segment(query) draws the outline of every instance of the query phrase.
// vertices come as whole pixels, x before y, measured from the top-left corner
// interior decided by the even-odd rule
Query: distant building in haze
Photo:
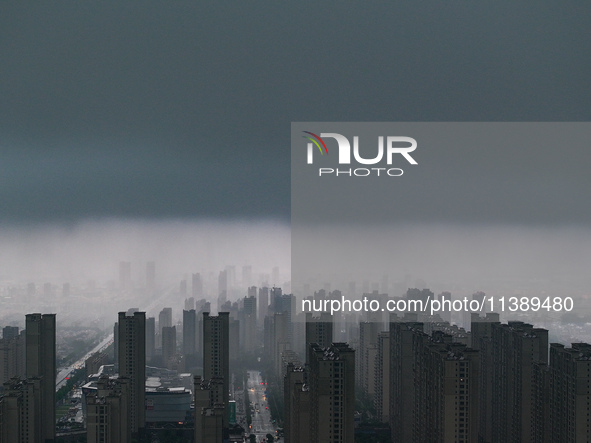
[[[188,310],[183,310],[183,323],[182,327],[183,341],[183,354],[185,357],[196,353],[196,340],[197,336],[196,331],[196,326],[197,322],[196,313],[195,309],[190,309]]]
[[[119,282],[120,290],[127,291],[131,289],[131,262],[126,262],[122,261],[119,265]]]

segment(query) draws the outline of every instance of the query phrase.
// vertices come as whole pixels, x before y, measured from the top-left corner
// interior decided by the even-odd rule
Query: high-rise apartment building
[[[329,313],[322,312],[319,317],[313,317],[311,313],[305,313],[305,345],[308,354],[311,349],[310,344],[316,343],[321,347],[329,347],[333,342],[333,326],[332,317]],[[309,364],[310,361],[310,356],[306,355],[306,360]]]
[[[86,417],[87,439],[87,443],[126,443],[131,442],[131,428],[129,422],[129,401],[131,397],[129,390],[130,388],[130,380],[124,376],[117,379],[110,379],[106,376],[101,376],[97,382],[97,389],[87,393],[85,397],[86,405]]]
[[[286,312],[275,313],[272,318],[269,318],[269,323],[271,324],[271,328],[267,330],[269,337],[270,355],[272,359],[275,376],[279,376],[281,372],[281,357],[282,353],[288,350],[291,350],[290,333],[290,327],[289,318]]]
[[[41,442],[52,442],[55,438],[55,409],[56,399],[55,395],[56,367],[56,314],[44,314],[36,313],[26,315],[26,350],[25,371],[27,379],[40,378],[41,405],[40,414]]]
[[[203,282],[200,273],[194,273],[193,275],[192,273],[192,278],[191,282],[192,284],[191,291],[191,295],[196,299],[200,299],[203,295]]]
[[[478,442],[479,420],[480,352],[455,341],[453,336],[440,330],[433,330],[431,336],[425,333],[423,323],[415,322],[417,314],[408,314],[402,319],[392,316],[389,335],[390,347],[390,385],[389,389],[390,403],[390,424],[393,442],[421,443],[428,441],[447,443],[465,442]],[[381,335],[383,341],[387,335]],[[378,342],[378,348],[383,345]]]
[[[310,392],[307,382],[307,374],[304,368],[301,366],[289,363],[287,366],[284,378],[284,439],[285,443],[292,443],[307,442],[311,441],[310,430],[311,417]]]
[[[15,326],[5,326],[3,329],[3,333],[2,338],[4,339],[8,339],[16,337],[19,335],[19,328]]]
[[[120,312],[118,316],[118,372],[120,377],[124,377],[129,379],[130,391],[129,411],[130,415],[129,420],[129,426],[132,433],[138,433],[141,429],[145,427],[145,389],[146,373],[145,368],[146,364],[145,345],[145,322],[146,324],[145,312],[134,312],[132,316],[128,316],[125,312]]]
[[[241,348],[243,352],[250,353],[254,352],[257,345],[257,303],[256,295],[249,295],[243,299],[243,307],[239,315],[240,328]],[[256,288],[254,287],[249,288],[249,294],[256,293]],[[254,288],[254,292],[250,290]]]
[[[197,336],[196,331],[197,318],[195,309],[190,309],[188,310],[183,310],[183,323],[182,327],[183,339],[183,354],[185,358],[189,355],[196,354],[196,340]]]
[[[423,348],[418,356],[416,367],[418,373],[416,390],[417,396],[415,411],[415,424],[413,441],[418,443],[428,441],[447,443],[469,443],[478,441],[479,420],[478,399],[480,361],[479,352],[459,343],[454,343],[451,336],[436,330],[431,337],[423,337]]]
[[[554,443],[564,443],[568,442],[579,443],[591,441],[591,345],[586,343],[573,343],[570,349],[561,344],[553,343],[550,347],[549,392],[548,401],[550,431],[546,441]]]
[[[378,335],[377,354],[374,378],[375,382],[374,395],[374,406],[378,420],[384,423],[389,422],[390,384],[390,331],[382,332]]]
[[[367,394],[373,395],[374,385],[375,358],[377,354],[377,344],[379,331],[381,333],[382,324],[377,322],[362,322],[358,325],[360,329],[359,344],[356,354],[356,366],[357,384]]]
[[[223,422],[217,422],[212,423],[211,419],[205,418],[210,416],[210,412],[205,412],[216,407],[216,405],[224,405],[224,382],[222,377],[215,377],[211,379],[204,379],[200,376],[194,376],[194,382],[195,437],[195,442],[200,442],[207,441],[207,439],[212,437],[208,434],[212,430],[205,429],[213,424],[216,428],[222,428],[224,424]],[[221,432],[221,429],[217,429],[215,433]]]
[[[492,325],[492,347],[493,369],[492,404],[493,442],[511,443],[515,442],[534,441],[535,424],[536,418],[535,386],[534,377],[537,364],[548,364],[548,331],[522,322],[511,321],[507,324]]]
[[[220,271],[218,278],[218,311],[221,311],[221,308],[227,300],[228,293],[229,287],[229,281],[228,270],[223,270],[225,271]]]
[[[336,343],[325,349],[315,344],[309,345],[313,348],[310,354],[312,358],[309,366],[310,404],[310,441],[314,443],[323,443],[327,442],[354,443],[354,414],[355,392],[355,351],[345,343]]]
[[[162,328],[167,327],[171,327],[172,325],[172,308],[169,307],[165,307],[160,311],[159,316],[159,329],[161,333]]]
[[[223,403],[227,410],[229,403],[229,383],[230,379],[229,360],[229,322],[230,320],[228,312],[221,312],[216,316],[210,316],[208,312],[203,312],[203,360],[204,380],[210,380],[220,376],[223,380]],[[228,415],[224,414],[224,424],[226,424]]]
[[[188,297],[190,298],[186,298],[184,304],[184,310],[186,310],[188,311],[192,309],[194,310],[195,308],[195,301],[194,297]]]
[[[36,376],[23,380],[15,378],[4,384],[4,394],[0,399],[0,442],[15,443],[23,443],[54,442],[44,433],[43,424],[47,419],[47,415],[42,409],[41,379]],[[55,417],[53,423],[55,429]]]
[[[147,317],[146,320],[146,361],[150,362],[155,355],[156,341],[156,328],[155,317]]]
[[[177,349],[176,340],[176,325],[171,327],[166,327],[162,328],[162,356],[165,367],[169,367],[171,363],[171,359],[176,356],[176,347]]]
[[[268,313],[269,309],[269,287],[262,287],[258,289],[258,316],[259,322],[263,322]]]
[[[7,327],[5,327],[3,337],[0,341],[0,385],[7,382],[14,377],[25,378],[25,337],[26,331],[18,332],[18,328],[12,329],[7,333]],[[13,335],[15,331],[17,335]]]
[[[476,313],[471,314],[471,347],[480,351],[480,376],[479,399],[479,411],[480,415],[479,426],[479,437],[481,442],[488,443],[492,442],[493,427],[492,414],[493,374],[492,327],[500,325],[499,314],[493,313],[487,313],[485,317],[481,317]]]
[[[390,424],[393,442],[413,442],[413,433],[414,413],[416,400],[415,385],[415,354],[418,354],[423,334],[423,324],[415,321],[417,315],[407,314],[405,318],[400,321],[396,316],[392,316],[390,326]]]

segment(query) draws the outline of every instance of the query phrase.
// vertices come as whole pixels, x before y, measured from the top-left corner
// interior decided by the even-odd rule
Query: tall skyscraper
[[[87,438],[87,443],[126,443],[131,442],[131,429],[128,421],[130,416],[129,411],[130,388],[129,379],[123,377],[113,380],[106,376],[101,376],[98,381],[96,390],[86,394],[86,416]]]
[[[3,337],[0,341],[0,384],[7,382],[10,378],[16,377],[25,378],[25,337],[26,331],[19,333],[17,328],[5,327]]]
[[[171,327],[172,325],[172,308],[168,307],[165,307],[160,311],[159,316],[159,327],[160,331],[163,327]]]
[[[183,338],[183,354],[185,358],[189,355],[196,353],[196,312],[193,308],[188,310],[183,310],[183,323],[182,328]]]
[[[316,343],[321,347],[329,347],[333,342],[333,329],[332,316],[329,314],[324,312],[318,317],[313,317],[311,313],[305,313],[306,317],[305,318],[306,325],[305,326],[305,342],[307,353],[311,350],[310,344]],[[310,357],[308,354],[305,361],[310,362]]]
[[[146,361],[148,362],[154,357],[155,353],[156,334],[155,317],[150,317],[146,319]]]
[[[203,299],[196,303],[196,318],[197,316],[196,325],[196,352],[201,355],[203,355],[203,333],[204,329],[203,324],[204,322],[203,313],[207,312],[207,313],[211,312],[210,302],[206,302]]]
[[[281,287],[273,287],[270,291],[270,309],[275,313],[280,313],[284,311],[283,307],[282,296],[283,295]]]
[[[248,353],[252,353],[255,349],[257,345],[257,315],[256,296],[251,295],[243,299],[243,308],[239,314],[241,345],[242,351]],[[249,287],[249,295],[254,291],[256,295],[256,287],[252,292]]]
[[[221,312],[216,316],[210,316],[208,312],[203,312],[203,349],[204,379],[209,380],[220,376],[223,380],[223,402],[227,411],[229,403],[229,378],[230,374],[229,367],[229,312]],[[227,423],[227,414],[224,414],[225,419],[224,423]]]
[[[415,392],[417,396],[414,413],[415,419],[413,437],[414,442],[434,441],[444,443],[469,442],[477,442],[479,431],[478,395],[480,362],[479,351],[468,348],[465,344],[451,342],[453,337],[440,331],[434,331],[431,337],[424,335],[416,336],[421,342],[422,349],[415,357],[415,368],[418,373],[415,379]]]
[[[56,370],[56,314],[44,314],[36,313],[26,315],[26,375],[27,379],[39,378],[41,399],[40,420],[41,442],[52,442],[55,438],[55,407],[56,401],[55,392]]]
[[[493,367],[492,327],[500,325],[499,314],[493,313],[487,313],[485,317],[480,317],[478,313],[472,313],[471,318],[471,347],[480,351],[480,375],[479,404],[480,418],[479,423],[480,441],[486,443],[492,442],[493,429],[495,425],[492,420]]]
[[[224,391],[224,383],[221,377],[215,377],[211,379],[204,379],[200,376],[194,376],[194,383],[195,427],[195,442],[199,442],[214,441],[212,442],[222,441],[222,438],[212,440],[211,431],[217,436],[222,435],[223,423],[222,419],[223,414],[219,414],[225,410],[223,405]],[[217,415],[221,420],[213,422],[205,417],[211,416],[211,410],[215,408],[218,410]]]
[[[4,339],[8,339],[19,336],[19,328],[17,327],[9,326],[5,326],[3,329],[3,333],[2,338]]]
[[[269,307],[269,288],[265,287],[258,288],[258,318],[259,322],[264,322],[265,317],[268,313]]]
[[[356,370],[358,386],[366,393],[373,395],[374,383],[375,357],[377,353],[377,347],[378,335],[381,331],[382,323],[372,322],[361,322],[359,325],[360,329],[359,346],[356,355],[357,362]]]
[[[188,311],[188,310],[195,309],[195,301],[194,297],[188,297],[190,298],[186,298],[184,304],[184,309]]]
[[[550,431],[546,441],[554,443],[579,442],[591,442],[591,426],[590,422],[591,406],[591,345],[586,343],[573,343],[571,348],[566,348],[563,344],[552,343],[550,347],[549,393],[547,402],[549,415],[547,422],[550,426]]]
[[[162,356],[165,368],[171,366],[171,359],[176,356],[176,325],[171,327],[166,327],[162,328]]]
[[[222,404],[216,404],[212,407],[201,410],[201,420],[202,424],[201,429],[201,435],[196,437],[196,441],[203,443],[216,443],[224,441],[223,436],[227,421],[226,414],[227,416],[227,408]]]
[[[160,311],[158,320],[157,335],[157,341],[156,346],[161,349],[162,347],[162,340],[163,336],[162,331],[164,327],[172,327],[172,308],[166,307]]]
[[[222,307],[227,300],[229,285],[228,270],[223,270],[225,271],[220,271],[218,278],[218,311],[221,311]]]
[[[244,301],[244,305],[243,307],[244,313],[253,316],[256,320],[257,310],[257,302],[256,297],[257,296],[253,295],[253,292],[256,294],[256,289],[257,288],[253,287],[255,290],[253,291],[252,292],[250,287],[248,292],[249,294],[248,296],[244,298],[243,303]]]
[[[548,364],[548,331],[522,322],[511,321],[506,324],[492,325],[493,380],[492,403],[493,442],[513,442],[534,441],[536,405],[535,400],[535,377],[536,363]]]
[[[310,391],[307,382],[307,375],[304,368],[295,364],[288,364],[284,378],[284,439],[285,443],[289,443],[310,442],[310,426],[311,422],[310,411],[311,407],[310,402]]]
[[[127,316],[125,312],[119,312],[118,319],[118,372],[120,377],[125,377],[129,379],[130,390],[130,396],[129,409],[130,415],[129,420],[130,428],[132,433],[138,433],[140,429],[145,428],[145,381],[146,377],[145,332],[146,323],[145,312],[134,312],[132,316]]]
[[[416,322],[417,314],[407,314],[400,322],[396,316],[392,316],[389,335],[390,343],[390,424],[393,441],[416,443],[431,441],[444,443],[471,442],[478,442],[479,428],[479,389],[480,353],[462,343],[454,342],[454,336],[439,330],[433,330],[431,337],[424,332],[425,324]]]
[[[192,285],[191,292],[192,296],[196,299],[200,299],[203,295],[203,282],[200,274],[199,273],[195,273],[193,274],[192,275]]]
[[[47,414],[41,408],[42,397],[41,388],[41,379],[36,377],[21,380],[17,378],[12,379],[3,386],[5,390],[4,395],[0,397],[0,442],[13,443],[22,443],[53,442],[54,440],[46,437],[43,433],[43,423],[47,418]],[[55,417],[53,423],[55,429]]]
[[[389,420],[390,370],[390,331],[380,332],[378,337],[377,354],[375,369],[374,407],[376,411],[376,415],[379,421],[386,424]]]
[[[270,330],[270,336],[269,345],[271,346],[270,355],[272,359],[274,371],[276,376],[281,375],[281,364],[282,362],[281,357],[282,353],[288,350],[291,350],[290,333],[290,327],[289,318],[286,312],[276,313],[270,319],[272,326]]]
[[[309,345],[313,348],[311,352],[312,359],[309,372],[310,394],[310,435],[310,441],[314,443],[336,442],[341,443],[354,443],[355,380],[355,351],[345,343],[336,343],[325,349],[315,344]]]
[[[413,433],[414,413],[416,400],[415,385],[415,374],[414,365],[415,355],[419,353],[420,340],[419,336],[423,334],[423,324],[416,322],[416,315],[407,314],[402,321],[393,315],[390,326],[390,424],[393,442],[413,442]]]

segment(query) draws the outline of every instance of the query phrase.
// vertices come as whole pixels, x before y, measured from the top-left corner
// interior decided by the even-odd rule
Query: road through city
[[[272,421],[270,410],[265,392],[268,385],[262,383],[261,374],[257,371],[248,371],[249,374],[247,387],[249,391],[249,397],[251,404],[246,407],[252,406],[251,412],[252,418],[252,428],[249,433],[255,434],[257,438],[257,442],[266,441],[266,435],[269,434],[275,436],[276,429]]]

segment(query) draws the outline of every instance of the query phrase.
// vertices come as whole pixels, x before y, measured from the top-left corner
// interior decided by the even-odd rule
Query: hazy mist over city
[[[322,287],[322,281],[333,281],[332,289],[346,290],[351,280],[380,283],[386,274],[391,284],[399,283],[399,292],[391,295],[401,296],[408,287],[427,287],[435,292],[449,291],[468,296],[479,290],[496,295],[559,295],[589,298],[591,282],[587,269],[586,260],[591,251],[591,231],[584,227],[530,227],[511,225],[416,224],[412,225],[385,226],[378,224],[363,227],[345,224],[338,226],[319,226],[298,230],[297,239],[302,250],[313,250],[319,254],[309,254],[306,260],[299,261],[297,270],[309,275],[317,275],[317,284]]]
[[[287,224],[275,221],[173,220],[108,220],[3,227],[0,232],[2,242],[0,283],[5,306],[1,313],[2,320],[14,320],[16,312],[9,308],[16,301],[20,310],[33,311],[43,307],[54,310],[63,320],[78,321],[90,315],[96,320],[97,312],[88,310],[85,302],[108,303],[107,324],[112,320],[114,313],[135,306],[145,309],[151,300],[145,289],[147,261],[155,261],[157,287],[170,289],[175,296],[165,297],[153,310],[158,310],[169,304],[177,306],[177,316],[184,300],[177,290],[182,279],[190,279],[192,273],[199,272],[206,281],[204,292],[214,308],[218,293],[217,275],[228,266],[235,267],[236,277],[231,299],[244,297],[248,285],[290,288],[291,232]],[[579,314],[586,312],[591,283],[586,264],[591,248],[591,232],[583,227],[533,227],[502,225],[403,224],[393,227],[376,224],[363,229],[345,224],[337,227],[320,225],[296,234],[300,249],[320,251],[299,264],[298,270],[312,276],[311,289],[338,289],[347,294],[350,282],[357,282],[358,293],[348,295],[361,297],[365,281],[366,289],[386,290],[390,296],[402,296],[409,287],[429,288],[435,292],[449,291],[458,296],[470,295],[477,290],[491,295],[568,296],[575,297]],[[121,261],[131,262],[131,278],[135,291],[119,293],[119,265]],[[30,299],[23,296],[28,283],[37,285],[36,295]],[[250,282],[242,282],[242,266],[253,268]],[[71,284],[71,297],[61,297],[63,283]],[[281,270],[281,280],[272,282],[272,270],[275,266]],[[42,291],[45,283],[52,285],[51,298]],[[349,239],[344,246],[340,246],[343,238]]]
[[[3,306],[0,317],[3,324],[16,319],[22,322],[22,313],[48,309],[58,314],[58,319],[65,321],[96,321],[100,313],[94,307],[105,309],[105,325],[112,323],[117,311],[124,311],[133,306],[146,309],[151,299],[146,286],[146,262],[155,262],[155,283],[158,288],[165,289],[177,296],[166,296],[154,309],[174,304],[177,316],[187,295],[179,296],[179,283],[184,279],[190,281],[192,273],[200,273],[204,280],[204,292],[213,303],[218,297],[218,274],[229,266],[235,266],[237,278],[233,296],[242,298],[247,285],[278,285],[289,281],[290,263],[290,234],[288,225],[276,221],[186,220],[173,220],[109,219],[62,224],[54,223],[3,227],[0,231],[2,250],[0,254],[0,283]],[[123,261],[131,263],[132,290],[120,291],[119,263]],[[242,267],[251,266],[251,282],[241,282]],[[33,282],[37,288],[34,296],[25,297],[26,285]],[[62,286],[65,282],[70,284],[70,297],[62,297]],[[272,270],[278,267],[282,281],[272,282]],[[46,282],[51,285],[50,294],[44,294],[43,286]]]

